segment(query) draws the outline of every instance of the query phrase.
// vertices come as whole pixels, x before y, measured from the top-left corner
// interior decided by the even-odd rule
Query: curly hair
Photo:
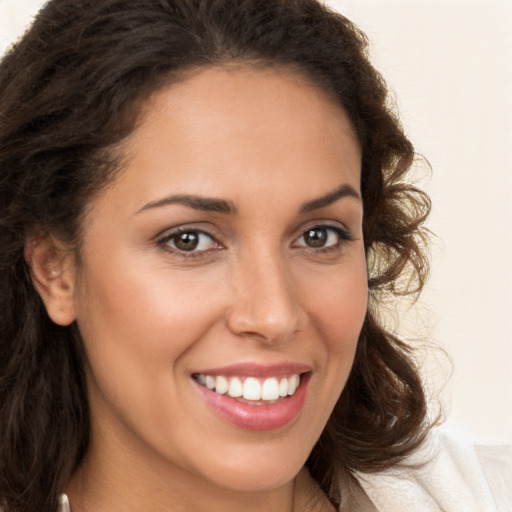
[[[88,201],[120,171],[113,148],[134,130],[147,97],[180,78],[187,69],[233,63],[294,69],[337,100],[350,117],[362,148],[361,186],[364,212],[363,231],[369,270],[369,303],[350,377],[319,440],[306,464],[333,503],[341,504],[339,481],[352,482],[355,471],[370,472],[393,466],[419,446],[428,431],[427,406],[422,383],[409,345],[385,328],[378,311],[383,298],[421,291],[428,269],[424,223],[430,209],[429,198],[407,180],[416,155],[390,103],[385,82],[369,61],[366,36],[348,19],[313,0],[49,0],[23,38],[9,50],[0,65],[0,502],[5,511],[55,512],[68,479],[87,451],[89,439],[89,414],[83,366],[82,340],[75,324],[65,328],[52,323],[33,285],[23,251],[28,236],[51,232],[75,246],[79,254],[81,220]]]

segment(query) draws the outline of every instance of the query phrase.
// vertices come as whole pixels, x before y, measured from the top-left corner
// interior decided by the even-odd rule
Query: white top
[[[394,468],[375,474],[357,474],[358,479],[379,512],[512,512],[512,446],[475,446],[470,443],[459,433],[438,427],[431,435],[426,445],[408,459],[408,468]]]
[[[512,446],[474,446],[453,432],[448,432],[444,429],[436,429],[422,448],[408,459],[407,468],[396,468],[373,474],[356,473],[357,478],[379,512],[512,512]],[[71,512],[67,496],[62,494],[60,512]]]

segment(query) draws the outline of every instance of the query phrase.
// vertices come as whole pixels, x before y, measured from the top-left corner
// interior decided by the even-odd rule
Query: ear
[[[66,326],[72,323],[76,318],[74,302],[74,294],[76,271],[71,251],[50,235],[28,238],[25,244],[25,259],[30,268],[31,277],[34,285],[45,305],[49,317],[58,325]]]

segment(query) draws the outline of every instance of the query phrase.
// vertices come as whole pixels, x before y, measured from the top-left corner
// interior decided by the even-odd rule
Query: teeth
[[[198,383],[219,394],[227,394],[233,398],[242,397],[247,400],[258,401],[274,401],[280,398],[293,395],[297,389],[300,383],[300,376],[297,374],[282,378],[272,377],[265,379],[260,379],[253,377],[242,378],[236,377],[214,376],[199,374],[194,375]]]
[[[215,388],[216,392],[220,394],[224,394],[228,391],[228,387],[229,387],[228,381],[225,377],[221,376],[217,376],[215,379]]]
[[[286,378],[282,378],[279,385],[279,395],[282,397],[284,397],[288,395],[288,379]]]
[[[255,378],[250,377],[245,380],[243,387],[243,398],[247,400],[261,400],[261,385],[259,381]]]
[[[300,379],[298,375],[294,375],[289,379],[288,384],[288,395],[293,395],[295,392],[300,382]]]
[[[269,378],[264,381],[262,386],[261,397],[264,400],[277,400],[279,397],[279,386],[278,382],[276,378]]]
[[[229,396],[236,398],[237,397],[241,397],[243,394],[243,387],[241,381],[237,378],[236,377],[230,379],[228,392]]]

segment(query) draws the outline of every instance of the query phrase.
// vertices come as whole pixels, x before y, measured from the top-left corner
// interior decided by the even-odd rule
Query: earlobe
[[[28,238],[25,244],[25,260],[29,266],[33,284],[44,303],[49,317],[58,325],[66,326],[72,323],[76,318],[74,303],[75,269],[71,252],[65,248],[63,244],[54,239],[51,235]]]

